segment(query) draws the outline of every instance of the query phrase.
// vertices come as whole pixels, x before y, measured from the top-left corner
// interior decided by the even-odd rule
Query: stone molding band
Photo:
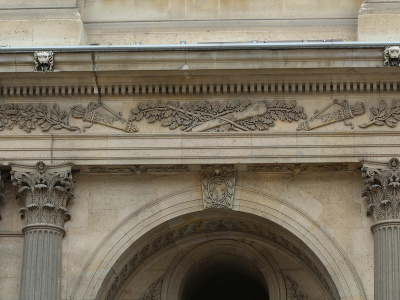
[[[24,234],[29,231],[49,231],[57,233],[64,237],[65,233],[65,229],[63,227],[52,224],[29,224],[31,225],[24,226],[22,230],[22,231]]]

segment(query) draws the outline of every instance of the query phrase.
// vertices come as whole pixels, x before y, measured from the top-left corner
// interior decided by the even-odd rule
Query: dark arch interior
[[[205,300],[203,299],[212,300],[269,300],[268,291],[256,281],[246,275],[236,272],[224,272],[216,273],[205,278],[192,287],[193,289],[185,291],[182,300]]]

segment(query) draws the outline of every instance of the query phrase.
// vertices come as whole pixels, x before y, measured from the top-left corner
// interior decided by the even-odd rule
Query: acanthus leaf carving
[[[396,219],[400,219],[400,164],[398,159],[394,158],[389,160],[388,167],[384,169],[380,168],[362,167],[362,173],[365,189],[362,195],[369,198],[370,202],[368,206],[367,213],[373,217],[374,222],[385,221]]]
[[[73,183],[71,170],[71,166],[47,166],[41,161],[36,164],[36,167],[20,166],[12,166],[11,177],[12,182],[17,188],[17,197],[24,201],[24,207],[20,209],[21,217],[26,218],[26,225],[37,224],[48,224],[63,227],[65,221],[71,219],[67,209],[68,203],[73,196]]]
[[[51,51],[35,51],[34,54],[35,67],[34,68],[35,71],[44,71],[42,72],[49,71],[53,71],[54,69],[54,53]]]
[[[370,121],[366,123],[359,125],[360,128],[364,128],[368,127],[372,125],[382,126],[386,125],[392,128],[396,127],[397,123],[400,119],[400,100],[393,99],[391,108],[388,106],[385,100],[381,100],[378,107],[371,107],[371,114]]]
[[[206,167],[201,174],[202,188],[204,207],[205,209],[212,208],[228,208],[232,209],[233,205],[234,194],[236,177],[236,171],[232,167],[226,166],[220,166],[216,166]]]
[[[132,109],[131,114],[130,121],[139,121],[146,118],[149,123],[153,123],[157,121],[161,121],[161,125],[173,130],[179,127],[183,131],[201,132],[236,131],[242,131],[267,130],[275,125],[275,120],[289,121],[289,122],[307,118],[302,107],[297,106],[296,101],[266,101],[254,102],[237,100],[237,101],[221,103],[204,101],[200,102],[194,102],[182,104],[178,102],[152,102],[138,105],[137,109]]]
[[[386,67],[399,67],[400,65],[400,46],[386,46],[383,53],[384,55],[384,64],[382,64]]]
[[[142,296],[140,299],[141,300],[160,300],[161,298],[161,290],[164,278],[164,275],[163,275],[152,284],[148,289]]]
[[[287,275],[282,276],[284,277],[287,293],[287,300],[310,300],[310,299],[299,286],[297,282],[289,276]]]

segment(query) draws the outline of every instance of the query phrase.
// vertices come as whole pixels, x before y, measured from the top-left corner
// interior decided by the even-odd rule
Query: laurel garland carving
[[[1,131],[5,129],[12,130],[16,126],[28,133],[40,126],[40,129],[45,132],[51,129],[57,129],[55,130],[66,129],[72,131],[79,131],[80,128],[69,124],[70,113],[68,113],[64,110],[60,110],[59,106],[55,104],[50,108],[44,104],[40,104],[35,106],[31,105],[9,104],[0,104],[0,129]]]
[[[91,102],[86,105],[76,105],[66,109],[61,109],[58,104],[31,104],[25,105],[13,103],[5,104],[0,104],[0,131],[13,129],[18,127],[28,133],[39,128],[43,133],[52,130],[63,130],[83,132],[95,124],[112,128],[129,133],[140,131],[134,123],[146,118],[149,123],[160,121],[162,126],[173,130],[179,127],[186,132],[252,131],[258,130],[262,131],[274,126],[277,120],[292,122],[307,118],[302,107],[296,105],[296,101],[283,101],[263,101],[259,102],[239,101],[221,103],[208,101],[188,103],[170,102],[153,102],[141,105],[131,111],[131,116],[127,119],[123,118],[123,112],[114,111],[102,102]],[[335,100],[334,102],[320,111],[316,111],[313,117],[303,122],[297,127],[297,131],[307,131],[341,121],[353,128],[353,124],[348,122],[348,120],[365,113],[364,103],[360,102],[349,104],[346,100],[340,101]],[[395,98],[389,108],[385,100],[381,100],[378,107],[371,107],[371,116],[370,121],[359,125],[360,128],[366,128],[373,125],[395,128],[400,118],[400,100]],[[328,112],[335,104],[339,109]],[[79,121],[70,122],[79,119],[83,121],[80,126]]]
[[[364,184],[366,189],[362,194],[370,199],[370,203],[368,207],[367,213],[373,217],[374,222],[396,219],[400,219],[400,163],[398,159],[394,158],[389,160],[388,169],[380,169],[365,167],[361,168]]]
[[[285,237],[275,232],[271,231],[268,227],[236,219],[211,219],[207,220],[200,220],[190,224],[177,227],[166,232],[149,242],[137,252],[114,278],[111,285],[106,294],[106,300],[112,300],[128,278],[144,261],[156,253],[180,240],[197,235],[212,232],[222,232],[226,231],[237,232],[242,232],[265,239],[270,242],[287,250],[309,268],[319,280],[328,294],[332,296],[332,298],[336,298],[335,290],[326,279],[325,275],[307,254],[298,246],[294,244]]]
[[[48,170],[48,167],[42,162],[38,162],[35,169],[27,167],[26,171],[18,170],[14,170],[10,171],[12,183],[18,188],[16,196],[24,201],[24,207],[20,209],[21,217],[25,217],[26,221],[26,225],[42,223],[43,224],[52,224],[62,227],[65,220],[70,220],[70,214],[68,213],[67,206],[70,199],[73,198],[73,184],[71,171],[66,169],[61,171],[53,170]]]
[[[151,102],[144,104],[138,105],[137,109],[132,109],[131,114],[130,121],[139,121],[146,118],[149,123],[153,123],[157,121],[161,121],[161,125],[172,130],[180,127],[182,131],[203,132],[205,131],[210,132],[227,131],[231,130],[236,131],[242,131],[267,130],[275,125],[275,120],[287,121],[291,122],[306,118],[302,107],[297,106],[296,101],[262,101],[258,102],[240,101],[227,102],[223,103],[219,102],[194,102],[182,104],[178,102]]]
[[[372,125],[382,126],[386,125],[392,128],[396,127],[397,123],[400,119],[400,100],[392,100],[392,106],[389,108],[385,100],[381,100],[379,106],[371,108],[371,114],[370,121],[366,123],[359,125],[359,127],[364,128],[368,127]]]
[[[137,174],[150,173],[176,173],[189,172],[189,167],[186,165],[156,166],[133,165],[135,166],[92,166],[88,168],[88,171],[84,170],[84,172],[93,173],[107,173],[105,174],[114,173],[128,174],[131,173]]]
[[[205,209],[212,208],[233,208],[234,187],[235,188],[236,173],[234,169],[229,167],[223,166],[215,166],[206,168],[201,174],[202,185],[203,201]]]
[[[310,299],[299,287],[298,283],[289,276],[287,275],[282,276],[284,277],[287,293],[287,300],[310,300]]]
[[[160,300],[161,298],[161,290],[164,278],[164,275],[163,275],[152,284],[149,288],[143,295],[140,299],[141,300]]]

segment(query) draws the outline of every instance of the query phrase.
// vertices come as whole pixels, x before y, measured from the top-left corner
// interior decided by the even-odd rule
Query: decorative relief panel
[[[145,118],[150,123],[160,122],[160,126],[167,127],[172,131],[178,128],[186,132],[214,132],[237,131],[264,131],[274,126],[276,121],[296,122],[307,118],[302,107],[296,105],[296,101],[268,101],[252,102],[248,101],[218,102],[195,102],[191,103],[167,102],[152,102],[140,105],[131,110],[131,115],[124,118],[124,111],[115,111],[102,102],[91,102],[63,109],[57,104],[31,104],[25,105],[14,103],[0,104],[0,130],[11,130],[17,127],[28,133],[38,129],[45,133],[51,130],[63,130],[83,132],[95,125],[105,126],[128,133],[139,132],[138,123]],[[342,121],[353,129],[353,124],[348,121],[365,113],[365,104],[361,102],[351,104],[346,100],[334,100],[332,104],[328,105],[320,111],[315,111],[314,116],[298,125],[297,131],[308,131]],[[382,99],[378,107],[371,106],[371,117],[369,122],[358,125],[362,129],[373,125],[395,127],[400,119],[400,100],[394,99],[390,107]]]
[[[306,118],[302,107],[297,106],[296,101],[262,101],[258,102],[242,101],[238,101],[221,103],[219,102],[195,102],[182,104],[178,102],[152,102],[140,105],[136,109],[132,110],[130,121],[139,121],[145,117],[150,124],[161,120],[161,125],[167,127],[172,130],[179,127],[183,131],[201,132],[208,131],[242,131],[267,130],[271,127],[275,126],[275,121],[279,120],[291,122]]]
[[[370,200],[370,203],[368,207],[368,214],[372,215],[374,222],[384,221],[396,219],[400,219],[400,163],[398,159],[394,158],[389,160],[388,167],[384,169],[380,168],[362,167],[362,174],[365,187],[365,191],[363,192],[363,196],[367,196]]]
[[[326,164],[262,164],[258,165],[256,164],[247,166],[247,170],[251,172],[259,172],[288,173],[313,172],[336,171],[353,171],[358,168],[358,164],[336,163],[328,163]]]
[[[381,100],[379,106],[371,108],[371,114],[370,121],[366,123],[359,125],[359,127],[364,128],[368,127],[372,125],[382,126],[386,125],[392,128],[396,127],[397,123],[400,119],[400,100],[393,100],[390,108],[388,106],[385,100]]]
[[[161,290],[164,278],[164,275],[159,278],[159,279],[155,281],[143,295],[140,299],[141,300],[160,300],[161,298]]]
[[[299,247],[299,245],[293,243],[285,237],[276,232],[272,231],[269,227],[241,220],[231,219],[210,219],[208,220],[200,220],[193,223],[174,228],[162,234],[158,237],[150,241],[135,254],[114,278],[107,292],[105,299],[110,300],[114,299],[119,290],[134,271],[146,260],[159,251],[172,244],[189,237],[210,232],[222,232],[226,231],[233,232],[243,232],[266,240],[276,246],[281,247],[299,259],[318,279],[327,293],[334,299],[339,297],[335,292],[335,288],[330,284],[323,271],[322,272],[312,258]]]
[[[387,46],[389,47],[385,47],[384,54],[384,66],[389,67],[398,67],[400,64],[399,65],[400,59],[400,46]]]
[[[186,165],[156,166],[133,165],[135,166],[92,166],[87,168],[83,168],[83,173],[117,173],[126,174],[133,173],[137,174],[150,173],[176,173],[189,172],[189,167]]]
[[[53,60],[54,53],[51,51],[36,51],[38,52],[34,52],[34,57],[35,65],[34,70],[37,71],[44,71],[42,72],[49,71],[53,71],[54,69],[54,58]]]
[[[298,131],[308,131],[313,129],[331,124],[337,122],[344,121],[344,124],[349,126],[354,127],[353,124],[348,122],[348,119],[352,119],[356,116],[364,114],[365,111],[364,104],[360,102],[351,105],[345,100],[342,101],[334,100],[334,102],[326,107],[320,111],[316,111],[313,117],[308,120],[301,123],[297,128]],[[339,108],[330,112],[328,110],[337,105]]]
[[[73,184],[72,175],[70,166],[47,166],[42,162],[37,162],[36,167],[20,166],[12,165],[11,178],[13,184],[17,186],[17,197],[23,200],[25,205],[20,211],[22,217],[26,217],[26,225],[37,224],[49,224],[63,227],[65,220],[69,220],[70,216],[67,209],[68,202],[73,196]]]
[[[289,276],[288,275],[284,275],[284,278],[287,291],[287,300],[310,300],[310,299],[299,287],[298,283]]]
[[[212,208],[228,208],[232,209],[233,205],[234,193],[236,176],[236,172],[233,168],[229,166],[214,166],[212,167],[206,167],[201,173],[202,188],[204,207],[205,209]]]

